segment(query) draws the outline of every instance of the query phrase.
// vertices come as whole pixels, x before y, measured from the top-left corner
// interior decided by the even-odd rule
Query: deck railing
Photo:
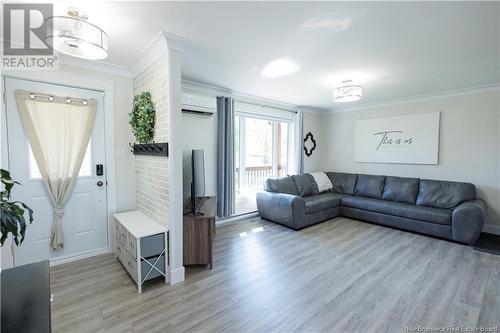
[[[239,168],[236,168],[236,174],[235,179],[237,191],[240,187],[254,189],[262,189],[265,180],[272,177],[273,173],[272,166],[257,166],[255,167],[246,167],[241,175]],[[278,176],[283,176],[285,168],[282,166],[278,166]]]

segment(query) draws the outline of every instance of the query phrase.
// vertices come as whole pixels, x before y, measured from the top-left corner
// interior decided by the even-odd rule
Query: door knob
[[[97,186],[101,187],[102,185],[103,187],[103,182],[102,181],[98,181],[97,184]]]

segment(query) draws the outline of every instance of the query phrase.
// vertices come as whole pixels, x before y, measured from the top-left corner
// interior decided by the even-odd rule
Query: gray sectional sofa
[[[317,184],[311,174],[306,174],[273,179],[268,179],[265,183],[265,191],[257,193],[257,205],[260,216],[265,219],[276,222],[297,230],[339,216],[343,216],[434,236],[462,243],[473,244],[481,232],[485,220],[486,206],[484,201],[476,198],[476,190],[473,184],[468,183],[398,177],[326,172],[333,186],[333,190],[323,193],[319,193]]]

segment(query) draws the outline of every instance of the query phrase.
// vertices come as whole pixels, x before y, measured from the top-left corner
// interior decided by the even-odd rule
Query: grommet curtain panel
[[[218,96],[217,101],[218,131],[218,142],[217,147],[218,155],[217,178],[217,215],[222,218],[231,216],[234,212],[234,99],[230,97]]]
[[[93,128],[95,119],[97,101],[93,99],[87,100],[34,93],[16,89],[15,95],[22,123],[41,175],[52,202],[54,210],[54,219],[52,227],[50,248],[54,250],[62,249],[64,242],[62,222],[64,211],[64,205],[70,195],[80,169]]]

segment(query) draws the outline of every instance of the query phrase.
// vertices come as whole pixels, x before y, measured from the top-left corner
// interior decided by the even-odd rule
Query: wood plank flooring
[[[404,332],[418,326],[425,327],[463,326],[468,327],[500,327],[500,256],[476,251],[469,247],[433,238],[343,218],[338,218],[297,232],[275,224],[255,218],[218,227],[214,250],[214,269],[188,268],[186,281],[173,286],[166,285],[160,280],[150,282],[144,288],[143,294],[137,294],[135,285],[124,269],[112,255],[103,255],[54,267],[51,274],[52,290],[55,298],[52,307],[53,332]]]

